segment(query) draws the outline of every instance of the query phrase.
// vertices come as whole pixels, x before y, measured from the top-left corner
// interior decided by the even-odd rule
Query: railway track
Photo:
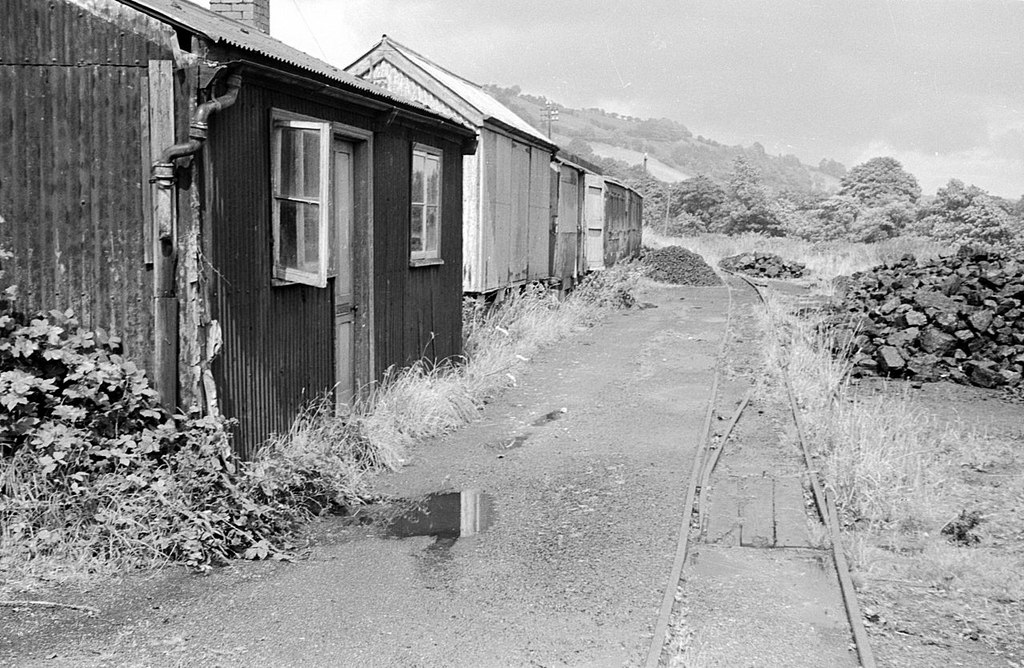
[[[694,551],[709,541],[708,520],[710,506],[709,491],[713,486],[712,479],[736,427],[752,404],[753,387],[748,387],[732,413],[727,415],[721,389],[726,352],[735,336],[736,308],[737,297],[747,290],[756,295],[757,302],[763,308],[769,287],[740,274],[728,274],[725,281],[729,294],[728,314],[703,427],[700,446],[692,468],[685,499],[685,506],[689,511],[681,522],[674,562],[645,664],[647,668],[676,664],[672,660],[672,633],[673,615],[679,603],[677,593],[684,579],[694,577],[691,573]],[[828,561],[833,565],[851,640],[860,665],[869,668],[876,665],[866,632],[846,559],[841,546],[836,509],[831,496],[819,477],[794,395],[787,368],[783,368],[780,375],[785,395],[782,399],[790,426],[798,446],[802,465],[801,477],[812,501],[813,511],[828,537],[826,550],[831,557]],[[728,420],[725,429],[714,435],[712,427],[716,417],[721,421]]]

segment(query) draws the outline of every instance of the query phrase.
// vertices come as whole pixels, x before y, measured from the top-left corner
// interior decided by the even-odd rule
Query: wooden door
[[[586,222],[586,258],[589,269],[599,269],[604,267],[604,199],[603,189],[599,186],[587,185],[586,192],[585,214]]]
[[[354,293],[352,243],[352,231],[354,200],[354,145],[349,142],[335,139],[332,150],[333,176],[332,219],[334,242],[334,269],[333,286],[336,404],[340,406],[351,402],[354,392],[354,315],[356,308]]]

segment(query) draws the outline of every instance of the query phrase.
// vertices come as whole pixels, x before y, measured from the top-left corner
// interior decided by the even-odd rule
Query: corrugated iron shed
[[[437,117],[449,122],[464,125],[459,119],[397,95],[291,46],[247,25],[220,15],[189,0],[118,0],[126,5],[153,16],[173,26],[201,36],[212,43],[225,45],[251,52],[329,80],[333,83],[380,101]]]

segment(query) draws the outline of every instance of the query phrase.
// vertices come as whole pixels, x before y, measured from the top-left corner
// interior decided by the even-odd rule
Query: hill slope
[[[559,119],[552,124],[551,139],[570,152],[595,161],[601,158],[611,158],[633,166],[641,165],[644,153],[648,154],[648,169],[650,176],[669,183],[702,173],[724,183],[732,172],[735,159],[741,156],[760,170],[765,185],[776,191],[828,191],[836,189],[845,168],[835,161],[824,161],[817,167],[805,164],[793,155],[776,156],[767,154],[763,147],[756,143],[749,147],[725,145],[701,136],[694,136],[683,124],[667,119],[641,119],[593,108],[571,109],[543,98],[522,93],[518,87],[505,88],[491,85],[484,88],[537,128],[547,131],[547,123],[542,120],[544,106],[550,103],[559,110]]]

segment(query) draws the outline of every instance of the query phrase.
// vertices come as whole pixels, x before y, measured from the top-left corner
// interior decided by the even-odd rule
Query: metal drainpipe
[[[176,291],[176,212],[175,159],[196,154],[202,147],[208,137],[208,118],[214,113],[227,108],[235,103],[242,81],[240,74],[233,74],[227,77],[227,92],[199,105],[195,111],[191,121],[188,141],[168,146],[152,166],[152,182],[156,185],[153,196],[153,220],[156,227],[154,257],[154,276],[155,382],[164,407],[172,411],[177,407],[178,371],[178,303]]]

